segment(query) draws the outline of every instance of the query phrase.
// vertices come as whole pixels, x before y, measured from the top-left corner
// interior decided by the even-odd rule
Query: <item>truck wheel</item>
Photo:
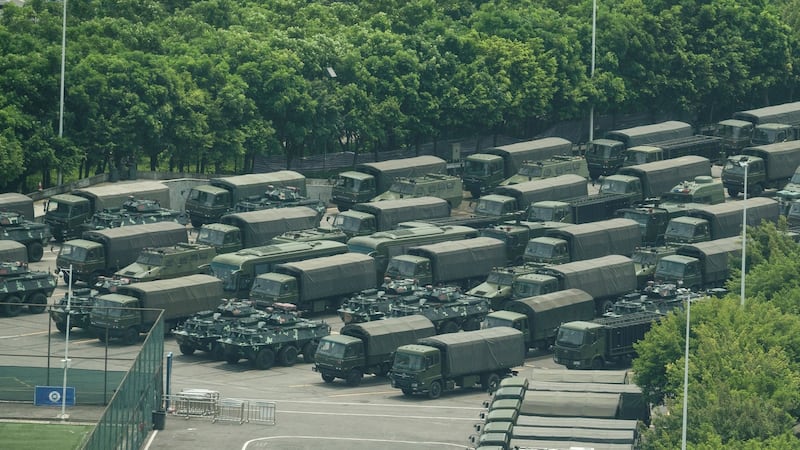
[[[453,321],[448,321],[441,325],[440,330],[441,330],[440,334],[456,333],[460,331],[458,324]]]
[[[601,303],[598,312],[597,310],[598,316],[602,316],[604,313],[613,311],[614,303],[612,300],[607,299],[602,302]]]
[[[756,184],[756,185],[752,187],[752,192],[748,192],[748,197],[756,197],[760,196],[763,192],[763,188],[761,184]]]
[[[21,311],[22,307],[20,304],[22,300],[16,296],[8,296],[4,301],[2,305],[2,313],[9,317],[13,317],[18,316]]]
[[[592,369],[597,370],[602,369],[604,366],[604,362],[602,358],[600,357],[595,357],[592,361],[591,365]]]
[[[282,366],[290,367],[293,366],[297,361],[298,351],[296,347],[290,345],[283,348],[278,352],[278,360]]]
[[[414,392],[413,391],[412,389],[407,388],[403,388],[401,389],[404,396],[412,396]]]
[[[240,358],[238,354],[234,353],[226,352],[224,357],[225,361],[229,364],[236,364],[239,362]]]
[[[318,343],[314,341],[310,341],[305,344],[302,349],[303,361],[306,363],[313,363],[315,359],[315,355]]]
[[[191,219],[191,223],[194,228],[198,228],[198,229],[202,227],[203,223],[201,220],[195,219]]]
[[[496,374],[492,373],[492,374],[487,375],[483,378],[482,383],[482,389],[490,393],[496,391],[499,386],[500,382],[500,377]]]
[[[194,354],[196,349],[192,346],[188,344],[180,344],[179,347],[180,350],[183,355],[190,356]]]
[[[480,321],[474,318],[470,318],[464,323],[463,327],[464,331],[472,331],[479,330],[480,328]]]
[[[378,366],[378,369],[375,374],[380,377],[386,377],[391,369],[391,365],[389,364],[383,363]]]
[[[335,379],[335,376],[323,373],[321,375],[322,380],[326,383],[333,383]]]
[[[71,277],[70,273],[66,271],[62,271],[62,274],[65,285],[69,286],[70,284]]]
[[[363,374],[360,370],[356,369],[351,369],[348,373],[345,380],[349,386],[358,386],[361,382]]]
[[[221,361],[225,360],[225,354],[223,346],[217,342],[213,342],[211,346],[210,354],[213,360],[217,361]]]
[[[428,395],[430,399],[437,399],[441,396],[442,390],[442,386],[440,381],[433,381],[430,386],[429,390]]]
[[[139,333],[136,329],[132,328],[128,328],[124,333],[122,339],[124,344],[129,345],[136,344],[139,338]]]
[[[47,298],[44,293],[38,292],[31,296],[28,307],[31,314],[40,314],[46,311]]]
[[[42,244],[39,242],[32,242],[28,247],[28,256],[29,262],[38,262],[42,260],[44,250]]]
[[[263,348],[257,353],[253,363],[256,369],[263,370],[269,369],[274,366],[275,360],[275,353],[272,349],[268,348]]]
[[[56,322],[56,327],[60,333],[65,334],[67,330],[67,327],[65,322]]]
[[[97,337],[100,342],[106,342],[106,333],[101,330],[97,330]]]
[[[728,188],[727,190],[728,194],[731,198],[735,198],[738,197],[739,193],[739,191],[733,188]]]

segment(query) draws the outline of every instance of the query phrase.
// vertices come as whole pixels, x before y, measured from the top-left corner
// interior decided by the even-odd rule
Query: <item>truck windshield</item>
[[[716,129],[715,134],[716,136],[724,138],[737,139],[745,137],[746,133],[749,131],[744,128],[727,125],[721,125]]]
[[[592,156],[596,158],[600,158],[607,159],[613,157],[612,147],[604,145],[598,144],[590,144],[590,145],[586,152],[586,156]]]
[[[744,167],[740,166],[737,161],[731,161],[729,158],[726,162],[723,168],[724,172],[739,174],[744,175]]]
[[[346,348],[345,344],[340,343],[323,339],[319,344],[316,353],[318,354],[335,358],[343,358]]]
[[[68,243],[64,243],[61,248],[59,255],[60,257],[64,257],[74,261],[85,261],[87,257],[87,251],[85,248],[72,245]]]
[[[649,154],[644,152],[634,151],[635,152],[628,151],[625,156],[624,163],[625,166],[637,165],[642,164],[649,162],[648,159]]]
[[[542,176],[542,169],[543,169],[541,165],[533,164],[526,164],[519,169],[518,175],[531,178],[538,178]]]
[[[577,330],[564,327],[560,327],[557,336],[556,341],[557,345],[560,345],[568,347],[577,347],[581,345],[584,341],[584,337],[586,333],[582,330]]]
[[[489,165],[482,161],[475,161],[467,160],[465,165],[464,172],[464,176],[484,177],[489,175]]]
[[[361,228],[361,218],[352,217],[347,215],[340,214],[336,216],[333,224],[334,228],[338,228],[346,232],[354,233],[358,232]]]
[[[601,187],[600,191],[603,193],[614,193],[623,194],[627,193],[627,188],[628,184],[626,182],[619,180],[613,180],[605,179]]]
[[[189,195],[189,199],[193,201],[206,206],[210,206],[214,204],[214,195],[210,193],[196,189],[192,189]]]
[[[528,217],[528,221],[553,221],[554,212],[553,208],[537,206],[531,206]]]
[[[47,212],[55,212],[56,214],[68,216],[71,210],[71,205],[63,203],[59,203],[53,200],[47,201]]]
[[[667,277],[674,278],[678,279],[683,277],[685,269],[685,265],[675,261],[671,261],[662,259],[657,263],[656,271],[657,277]]]
[[[792,202],[788,215],[790,217],[796,218],[800,217],[800,202]]]
[[[494,271],[490,272],[487,278],[487,282],[501,286],[512,286],[514,278],[512,274],[505,272]]]
[[[236,290],[237,288],[236,275],[239,273],[240,267],[233,265],[223,264],[213,261],[210,265],[213,275],[217,278],[223,281],[223,286],[224,290]]]
[[[257,278],[254,282],[252,287],[251,292],[256,293],[267,296],[279,296],[281,292],[282,283],[277,281],[261,278]]]
[[[495,216],[500,216],[503,212],[503,204],[499,202],[484,200],[486,199],[480,199],[475,209],[476,213]]]
[[[393,367],[394,370],[413,371],[422,371],[425,367],[424,362],[424,358],[422,355],[412,354],[401,352],[397,352],[395,356]]]
[[[514,294],[515,298],[522,298],[535,296],[540,295],[541,287],[538,283],[520,282],[515,282],[513,286]]]
[[[121,317],[126,310],[122,309],[125,305],[118,303],[118,302],[100,299],[96,299],[92,310],[91,315],[114,317]]]
[[[136,262],[140,264],[147,265],[158,266],[163,264],[163,255],[154,253],[141,253],[138,258]]]
[[[416,264],[410,261],[399,260],[397,259],[391,259],[386,270],[386,275],[387,275],[393,278],[404,277],[414,277],[416,269]]]
[[[657,263],[659,259],[659,253],[645,250],[638,250],[633,253],[631,258],[634,263],[639,264],[643,266],[648,265],[653,265]]]
[[[529,242],[525,250],[525,256],[537,258],[548,258],[554,256],[555,250],[555,246],[548,243],[533,242]]]
[[[357,193],[360,189],[361,184],[361,180],[348,177],[339,177],[336,181],[336,187],[344,191]]]
[[[509,320],[496,317],[490,315],[485,318],[486,328],[491,328],[504,326],[513,328],[514,326],[513,322]]]
[[[201,227],[199,232],[196,241],[199,242],[217,246],[222,245],[224,241],[225,233],[219,230],[210,229],[205,227]]]
[[[649,214],[644,212],[638,211],[625,211],[622,216],[624,218],[636,221],[642,229],[646,228],[649,222],[650,216]]]
[[[695,228],[694,224],[672,221],[670,221],[665,232],[665,236],[672,237],[682,237],[689,238],[694,236],[695,232]]]
[[[415,193],[416,185],[406,182],[396,182],[391,185],[390,191],[393,192],[406,195],[412,195]]]
[[[751,139],[751,145],[762,145],[766,144],[775,143],[783,140],[785,130],[767,129],[763,129],[757,127]],[[779,139],[779,134],[782,135]]]

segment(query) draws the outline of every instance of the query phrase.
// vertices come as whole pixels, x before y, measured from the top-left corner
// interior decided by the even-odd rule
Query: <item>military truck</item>
[[[633,220],[639,224],[643,246],[650,247],[665,246],[665,235],[668,225],[673,218],[685,216],[694,209],[705,207],[701,204],[688,203],[684,204],[669,204],[653,203],[635,207],[619,209],[616,214],[620,217]]]
[[[247,298],[257,276],[272,271],[275,266],[279,264],[345,253],[348,251],[348,246],[340,242],[319,240],[319,241],[275,244],[241,250],[237,252],[218,255],[213,258],[210,265],[213,275],[223,281],[223,289],[226,297]]]
[[[797,140],[800,136],[800,113],[793,124],[779,123],[765,123],[756,125],[751,140],[751,145],[757,146]]]
[[[605,367],[607,363],[617,363],[630,360],[635,356],[634,344],[643,338],[650,329],[653,323],[660,320],[664,315],[653,312],[639,312],[616,317],[609,317],[599,318],[592,321],[576,321],[564,323],[560,327],[555,341],[553,358],[555,363],[563,365],[570,369],[600,369]]]
[[[566,223],[547,221],[536,222],[518,221],[506,222],[488,228],[480,229],[480,236],[494,238],[502,241],[505,243],[508,260],[517,265],[522,265],[523,261],[523,256],[528,243],[533,238],[544,236],[547,231],[551,229],[563,228],[571,224]]]
[[[117,271],[114,276],[118,278],[124,278],[132,282],[152,281],[159,279],[165,279],[203,273],[210,274],[210,263],[217,254],[215,248],[211,246],[200,244],[185,243],[181,242],[171,246],[143,248],[135,262]]]
[[[215,309],[197,312],[172,331],[182,355],[193,355],[197,350],[201,350],[209,354],[214,360],[221,361],[225,358],[224,350],[218,340],[226,337],[232,328],[238,325],[242,319],[247,318],[261,319],[267,317],[269,313],[256,309],[251,301],[229,300],[224,299]]]
[[[448,164],[442,159],[434,156],[425,155],[416,157],[391,160],[386,161],[356,164],[354,171],[346,171],[341,173],[336,177],[332,193],[332,201],[341,212],[348,210],[355,204],[368,202],[373,198],[389,190],[395,179],[399,177],[409,178],[430,174],[445,173]]]
[[[41,260],[43,256],[44,248],[49,242],[52,237],[51,231],[49,225],[27,220],[22,216],[15,212],[0,212],[0,241],[10,240],[18,242],[26,246],[28,255],[27,259],[31,262],[37,262]]]
[[[530,204],[545,200],[559,200],[588,195],[588,189],[586,179],[577,175],[563,175],[556,177],[530,181],[512,185],[502,186],[495,189],[494,194],[482,196],[475,207],[475,214],[489,216],[507,216],[526,210]]]
[[[92,215],[90,219],[79,227],[82,231],[97,230],[139,224],[152,223],[166,221],[173,221],[185,226],[188,222],[188,216],[179,211],[161,207],[157,200],[137,199],[132,196],[129,200],[125,201],[120,208],[105,209]]]
[[[628,148],[625,152],[623,164],[624,167],[642,164],[692,155],[704,157],[712,161],[716,161],[720,160],[722,149],[722,141],[719,137],[703,135],[697,135],[658,142],[658,146],[650,145],[635,146]]]
[[[621,218],[612,219],[548,230],[543,237],[534,238],[529,241],[524,256],[525,261],[529,263],[560,264],[576,261],[590,259],[613,254],[630,256],[637,246],[641,245],[641,238],[638,224],[633,220]]]
[[[661,194],[660,199],[657,205],[663,207],[675,205],[696,204],[706,204],[710,205],[715,204],[724,203],[725,199],[723,184],[721,180],[704,175],[695,177],[693,181],[684,181],[675,186],[667,192]]]
[[[299,317],[294,305],[278,303],[272,305],[270,313],[267,317],[254,317],[241,319],[237,326],[232,327],[225,337],[219,339],[218,343],[222,345],[225,360],[229,364],[236,364],[242,359],[248,359],[253,367],[260,370],[266,370],[272,368],[276,362],[287,367],[293,366],[298,361],[298,355],[302,355],[304,363],[313,363],[319,341],[330,334],[330,325],[322,321],[314,321]]]
[[[56,284],[56,279],[51,273],[43,271],[30,271],[26,263],[18,262],[0,262],[0,313],[9,317],[16,317],[25,307],[31,314],[39,314],[45,311],[47,304],[47,299],[53,294]]]
[[[505,266],[508,262],[504,243],[493,238],[477,237],[472,239],[439,243],[410,248],[406,255],[399,255],[391,259],[386,270],[386,277],[393,280],[409,278],[414,279],[421,285],[455,284],[466,290],[473,287],[482,281],[494,266]]]
[[[722,181],[730,196],[735,197],[745,189],[745,164],[747,167],[747,189],[748,197],[761,195],[764,190],[783,187],[791,178],[800,163],[800,140],[745,148],[740,155],[729,156],[722,170]]]
[[[344,379],[348,385],[353,386],[360,384],[364,374],[372,374],[385,377],[391,368],[395,352],[399,346],[418,342],[418,339],[435,335],[435,328],[432,322],[419,314],[363,323],[346,324],[337,335],[330,335],[321,339],[316,351],[314,371],[318,372],[325,383],[331,383],[337,378]]]
[[[534,265],[524,264],[507,267],[496,267],[492,268],[484,282],[466,292],[466,294],[484,298],[490,301],[490,305],[491,309],[496,311],[504,308],[507,302],[512,299],[514,281],[520,276],[526,274],[535,272],[541,265]]]
[[[16,213],[24,217],[25,219],[33,221],[35,218],[33,203],[33,199],[26,195],[17,193],[2,193],[0,196],[0,212],[11,212]]]
[[[611,131],[607,132],[604,139],[596,139],[589,142],[586,152],[586,158],[591,179],[595,179],[601,176],[613,175],[623,164],[626,149],[632,147],[643,145],[650,145],[657,146],[660,142],[693,136],[692,126],[686,123],[675,121],[666,121],[661,123]]]
[[[733,113],[732,119],[725,120],[718,123],[714,135],[721,137],[723,141],[723,147],[729,155],[737,153],[742,149],[751,145],[756,126],[767,124],[777,124],[796,125],[800,120],[800,102],[793,102]]]
[[[800,199],[800,167],[798,167],[787,184],[775,194],[780,206],[781,214],[789,216],[788,215],[791,203],[796,200]]]
[[[736,236],[678,247],[675,254],[661,258],[658,263],[654,274],[655,282],[659,284],[672,283],[695,290],[705,289],[723,286],[730,274],[729,267],[732,257],[740,257],[742,248],[741,237]]]
[[[532,203],[526,212],[527,220],[531,222],[554,222],[568,224],[580,224],[610,219],[614,217],[617,210],[630,207],[634,201],[633,196],[617,194],[600,194],[579,197],[560,201],[549,200]]]
[[[463,176],[465,189],[471,193],[472,198],[476,199],[489,192],[503,181],[517,173],[524,161],[539,161],[559,155],[572,155],[572,143],[565,139],[554,137],[548,137],[487,149],[467,157],[465,163]]]
[[[526,352],[524,338],[521,331],[506,327],[497,327],[488,329],[446,334],[419,339],[416,344],[403,345],[397,348],[393,365],[389,374],[393,387],[401,389],[404,395],[409,396],[419,393],[427,394],[430,399],[439,398],[442,393],[456,389],[457,387],[470,388],[478,384],[485,390],[491,392],[497,389],[501,379],[516,374],[512,369],[524,363]]]
[[[216,178],[212,178],[207,185],[196,186],[191,189],[185,204],[185,210],[188,215],[193,226],[198,228],[204,224],[215,223],[224,215],[230,213],[238,202],[255,195],[260,195],[267,190],[270,186],[293,187],[297,188],[300,195],[306,196],[306,179],[302,174],[292,171],[285,170],[267,173],[258,173]]]
[[[588,167],[586,161],[582,156],[564,155],[557,155],[547,159],[535,161],[524,161],[516,174],[500,183],[500,186],[511,185],[533,180],[553,177],[568,174],[573,174],[581,176],[585,178],[589,178]]]
[[[335,255],[276,265],[271,272],[257,276],[250,292],[250,299],[259,306],[277,303],[295,303],[300,310],[318,312],[337,309],[344,299],[360,291],[376,287],[374,259],[366,255],[351,253]]]
[[[50,197],[45,204],[45,211],[44,222],[49,225],[54,238],[59,241],[80,237],[83,231],[80,226],[91,219],[92,215],[105,209],[117,209],[132,196],[142,199],[156,200],[162,207],[170,208],[170,190],[165,184],[154,181],[135,181],[77,189],[68,194],[60,194]]]
[[[66,333],[67,329],[78,328],[89,330],[91,325],[90,313],[94,304],[94,299],[91,288],[78,288],[72,290],[72,296],[68,300],[69,292],[65,293],[53,306],[49,311],[50,317],[59,332]],[[66,318],[69,317],[69,322]]]
[[[711,162],[706,158],[698,156],[686,156],[683,157],[620,168],[616,174],[605,177],[600,188],[600,194],[615,194],[631,196],[635,202],[641,202],[647,199],[657,198],[683,181],[692,180],[699,176],[711,176]]]
[[[684,216],[671,219],[665,232],[665,240],[668,245],[674,245],[701,242],[739,235],[741,233],[743,216],[743,208],[747,207],[747,226],[759,226],[763,220],[777,222],[779,214],[779,205],[774,199],[755,197],[757,198],[749,198],[745,201],[731,202],[714,205],[705,205],[691,210]]]
[[[203,244],[214,246],[218,253],[226,253],[269,244],[272,239],[288,231],[311,229],[319,225],[321,216],[317,210],[303,206],[261,210],[239,213],[226,214],[219,219],[221,223],[205,225],[200,228],[196,242]]]
[[[102,342],[110,338],[119,338],[127,345],[134,344],[139,338],[139,334],[148,332],[156,322],[160,315],[163,319],[165,331],[169,331],[181,322],[197,312],[217,307],[222,298],[222,282],[211,275],[198,274],[183,277],[118,286],[116,292],[97,296],[90,314],[91,330]]]
[[[481,323],[489,312],[489,301],[484,298],[463,294],[458,288],[451,286],[442,287],[424,286],[414,290],[411,295],[401,296],[396,296],[390,305],[388,315],[395,317],[400,317],[419,314],[424,316],[433,322],[438,334],[453,333],[460,331],[473,331],[481,328]]]
[[[350,237],[368,235],[378,232],[392,230],[401,222],[414,221],[421,221],[450,216],[451,209],[447,201],[436,197],[417,197],[356,204],[349,210],[338,214],[334,220],[333,227],[340,229]]]
[[[569,289],[538,296],[519,299],[508,302],[504,305],[502,310],[491,312],[486,319],[486,328],[506,326],[517,329],[523,332],[526,348],[535,348],[546,350],[553,344],[559,327],[562,323],[573,320],[592,320],[595,316],[595,301],[589,294],[578,289]]]
[[[236,203],[232,211],[237,213],[279,208],[302,206],[308,207],[317,211],[320,216],[326,212],[326,206],[324,202],[317,199],[313,199],[301,194],[299,189],[293,186],[284,187],[271,185],[262,195],[256,195],[248,197]]]
[[[83,238],[64,242],[56,259],[56,265],[67,283],[74,281],[82,281],[92,285],[102,276],[109,276],[118,270],[134,262],[143,248],[170,246],[181,242],[186,243],[188,239],[186,227],[173,222],[161,222],[157,223],[85,232]]]
[[[654,280],[655,271],[659,261],[663,257],[675,254],[676,247],[660,245],[662,246],[657,246],[637,247],[631,256],[632,261],[633,259],[637,280],[637,285],[639,289],[643,289]]]
[[[0,262],[17,262],[28,263],[28,250],[24,245],[15,241],[5,240],[0,240]]]
[[[610,255],[602,257],[552,266],[541,267],[533,273],[521,275],[514,280],[513,291],[513,299],[532,297],[573,288],[585,291],[595,299],[597,314],[601,314],[612,309],[614,303],[619,297],[635,290],[637,286],[637,280],[633,262],[630,258],[619,255]]]
[[[459,207],[463,199],[463,184],[461,178],[450,175],[433,173],[415,177],[400,177],[396,178],[387,191],[371,199],[370,202],[389,200],[395,200],[405,198],[415,198],[428,196],[441,198],[447,201],[451,209]]]

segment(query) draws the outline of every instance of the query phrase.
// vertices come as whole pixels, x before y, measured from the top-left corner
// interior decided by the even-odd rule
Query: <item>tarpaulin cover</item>
[[[399,346],[416,343],[418,339],[436,335],[435,327],[431,321],[422,315],[409,315],[411,316],[400,317],[355,324],[347,324],[340,330],[340,334],[360,338],[365,344],[365,351],[368,356],[385,355],[395,352]]]
[[[26,246],[18,242],[10,240],[0,240],[0,262],[15,261],[28,262],[27,251]]]
[[[263,196],[270,185],[284,187],[294,187],[298,189],[301,195],[306,196],[306,177],[295,171],[284,170],[272,172],[248,174],[226,177],[212,178],[209,184],[228,190],[232,194],[233,204],[250,196]]]
[[[99,186],[75,189],[72,194],[89,199],[92,203],[95,212],[107,209],[120,208],[124,202],[128,200],[130,196],[134,196],[138,199],[153,200],[157,200],[162,208],[170,208],[170,194],[169,187],[162,183],[155,181],[134,181],[132,182],[122,182]]]
[[[570,417],[568,418],[524,415],[523,415],[517,418],[516,425],[523,426],[551,427],[558,428],[576,428],[595,429],[618,430],[637,430],[638,422],[634,420],[610,419]]]
[[[482,151],[480,153],[496,155],[504,159],[506,173],[510,176],[516,174],[519,169],[525,161],[542,161],[558,155],[572,155],[572,143],[565,139],[557,137],[548,137],[545,138],[515,143],[503,146],[490,148]]]
[[[29,197],[23,194],[15,193],[2,193],[0,196],[0,212],[15,212],[23,216],[28,220],[33,221],[35,217],[34,215],[33,200]]]
[[[736,112],[732,115],[732,119],[743,120],[754,124],[775,123],[794,125],[800,124],[800,102],[793,102],[776,105],[744,111]]]
[[[581,449],[604,450],[633,450],[637,447],[633,445],[621,444],[614,444],[595,442],[583,442],[563,440],[553,441],[555,440],[513,438],[510,442],[509,448],[530,449],[565,449]]]
[[[243,248],[266,245],[275,237],[286,232],[314,228],[319,224],[318,212],[308,207],[302,206],[269,209],[230,214],[225,215],[220,219],[221,223],[238,227],[242,233]]]
[[[137,283],[117,287],[117,294],[132,296],[139,299],[142,308],[164,309],[164,319],[167,320],[189,316],[199,311],[208,310],[213,310],[221,303],[223,295],[222,281],[213,276],[201,274],[196,274],[177,278]],[[158,311],[144,311],[143,316],[146,323],[153,322],[157,318]]]
[[[400,199],[381,201],[357,204],[353,206],[353,210],[371,214],[375,217],[376,223],[378,230],[390,230],[400,223],[404,222],[445,217],[449,217],[451,212],[449,204],[446,200],[436,197],[416,197]]]
[[[524,426],[517,424],[513,427],[512,435],[514,438],[527,439],[541,439],[553,441],[562,441],[566,440],[587,443],[628,444],[632,445],[635,440],[636,434],[634,430],[614,430],[592,429],[572,427],[571,428],[557,427]]]
[[[631,374],[626,370],[589,370],[573,371],[563,370],[565,371],[542,370],[534,368],[532,373],[531,380],[573,383],[606,383],[625,384],[630,382]]]
[[[783,178],[791,178],[800,163],[800,140],[791,141],[753,147],[743,149],[742,153],[746,155],[757,156],[764,160],[768,178],[771,180],[777,180]]]
[[[649,409],[647,403],[644,398],[641,388],[633,384],[603,383],[573,383],[557,382],[531,381],[528,387],[528,391],[525,397],[537,395],[541,392],[597,393],[614,394],[619,394],[620,398],[618,418],[641,420],[645,420],[649,418]]]
[[[402,177],[415,177],[424,175],[430,173],[444,173],[448,164],[442,159],[434,156],[426,155],[415,157],[391,160],[379,162],[375,162],[358,164],[355,169],[356,171],[372,175],[376,181],[376,189],[378,194],[388,191],[395,178]]]
[[[526,209],[531,203],[542,201],[558,201],[566,199],[588,195],[588,187],[587,180],[583,177],[573,174],[568,174],[555,177],[528,181],[513,185],[501,186],[495,189],[494,194],[511,197],[517,199],[519,209]]]
[[[610,255],[603,257],[569,263],[550,267],[541,271],[544,274],[551,274],[563,280],[563,289],[569,289],[574,288],[583,290],[596,299],[621,295],[637,290],[637,279],[634,264],[630,258],[619,255]]]
[[[685,156],[677,158],[669,159],[621,168],[616,172],[620,175],[634,176],[640,179],[644,198],[660,196],[682,182],[694,180],[696,176],[711,176],[711,162],[706,158],[699,156]]]
[[[520,414],[527,415],[565,417],[576,417],[595,418],[618,419],[618,411],[620,403],[620,394],[552,391],[540,391],[527,393],[520,408]]]
[[[706,219],[710,224],[712,237],[717,238],[733,237],[740,234],[742,226],[742,211],[746,204],[748,226],[759,226],[762,220],[777,222],[780,211],[779,203],[772,199],[764,197],[749,198],[745,201],[729,202],[704,206],[700,209],[689,210],[688,216]]]
[[[181,242],[188,243],[188,234],[185,226],[174,222],[160,222],[156,223],[128,226],[108,229],[87,231],[82,235],[84,239],[100,243],[104,246],[107,267],[118,269],[135,262],[142,249],[148,247],[160,247],[171,246]]]
[[[515,300],[507,303],[504,309],[528,316],[528,328],[535,340],[545,336],[554,336],[557,329],[561,323],[577,320],[591,320],[595,313],[595,305],[593,297],[584,291],[577,289],[568,289],[547,294]]]
[[[571,261],[576,261],[601,257],[608,255],[620,255],[631,256],[637,247],[641,246],[641,233],[637,222],[631,219],[617,218],[547,230],[545,236],[563,239],[569,244]]]
[[[493,267],[505,266],[507,262],[506,249],[504,242],[497,239],[485,237],[476,237],[476,238],[454,241],[448,241],[422,246],[409,248],[408,254],[429,259],[434,278],[438,282],[445,282],[487,275]]]
[[[444,369],[450,377],[494,371],[501,369],[515,367],[524,363],[526,352],[523,335],[519,330],[507,327],[495,327],[481,330],[446,334],[420,339],[418,344],[436,347],[441,351]]]
[[[668,121],[659,123],[635,127],[626,129],[609,131],[604,138],[622,142],[626,148],[635,146],[651,144],[658,142],[679,138],[693,136],[693,131],[691,125],[683,122],[675,121]]]
[[[740,236],[735,236],[716,240],[681,246],[677,249],[676,254],[696,258],[701,261],[701,264],[704,270],[704,277],[707,284],[713,280],[722,280],[726,279],[729,272],[729,262],[731,256],[737,256],[741,255],[742,245],[742,240]]]
[[[275,267],[275,272],[296,277],[300,285],[300,302],[348,294],[375,287],[376,281],[375,275],[376,271],[374,258],[366,255],[355,253],[346,253],[337,255],[308,259],[303,261],[281,264]]]

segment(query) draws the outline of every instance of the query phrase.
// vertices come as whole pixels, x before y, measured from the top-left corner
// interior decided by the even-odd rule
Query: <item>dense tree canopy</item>
[[[68,4],[65,109],[63,139],[58,138],[62,3],[32,0],[23,7],[6,6],[0,18],[0,143],[0,173],[6,190],[30,188],[58,167],[77,177],[134,162],[164,168],[205,172],[248,169],[256,155],[284,155],[288,162],[297,157],[331,150],[372,151],[479,133],[531,137],[555,121],[586,118],[590,103],[601,113],[663,112],[705,123],[727,118],[734,110],[790,101],[798,82],[797,0],[709,0],[689,2],[618,0],[598,2],[596,72],[591,78],[591,0],[436,2],[431,0],[348,2],[218,0],[157,2],[152,0],[90,0]]]

